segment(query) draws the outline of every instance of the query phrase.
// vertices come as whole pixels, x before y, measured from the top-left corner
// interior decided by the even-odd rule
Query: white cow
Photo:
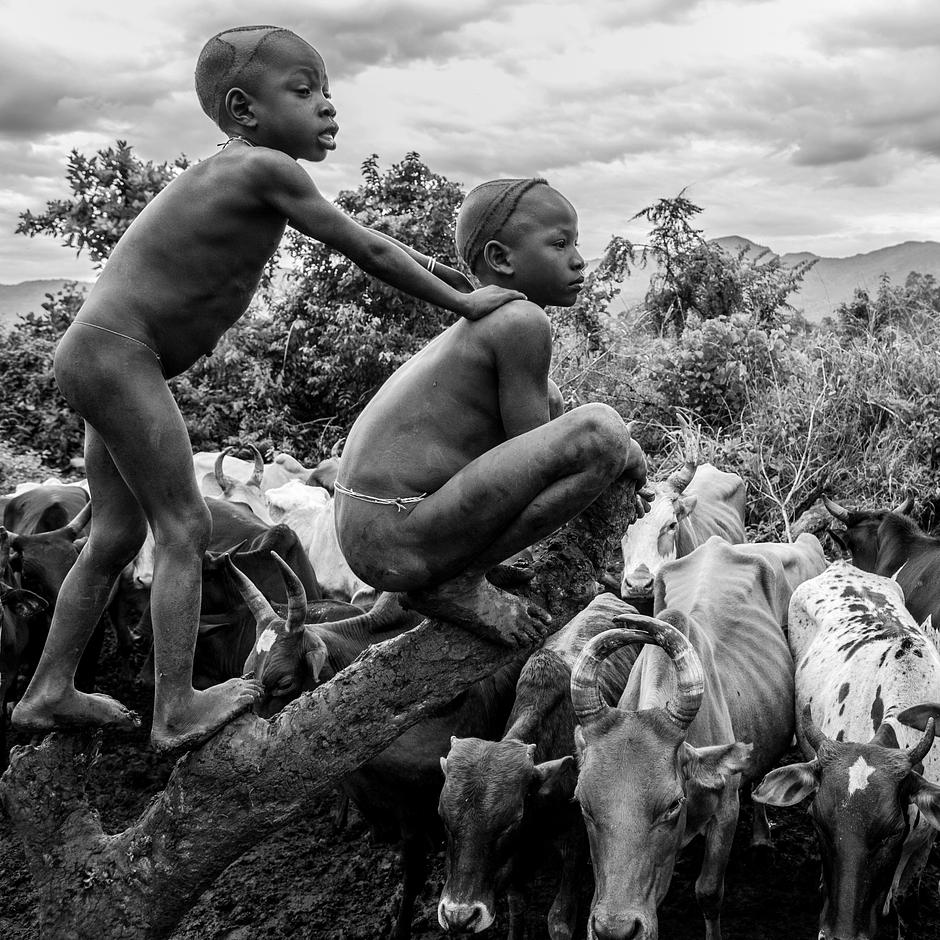
[[[271,519],[263,486],[264,463],[260,451],[253,445],[249,445],[256,455],[251,475],[245,479],[229,476],[224,471],[224,460],[234,448],[227,448],[218,454],[211,473],[197,479],[200,491],[204,497],[212,497],[247,506],[259,520],[271,525]]]
[[[294,480],[266,492],[272,522],[286,524],[296,532],[309,558],[324,596],[350,602],[364,608],[370,607],[376,598],[376,591],[354,574],[343,556],[336,537],[333,498],[326,489],[320,486],[308,486]]]
[[[621,587],[621,597],[628,601],[648,600],[651,596],[655,577],[665,563],[687,555],[716,534],[731,543],[744,543],[745,484],[739,475],[719,470],[709,463],[699,465],[687,464],[663,481],[652,483],[655,497],[647,514],[630,525],[621,543],[624,564]]]
[[[275,453],[272,462],[262,464],[261,490],[266,491],[283,485],[291,480],[306,482],[313,469],[305,467],[292,456],[285,453]],[[257,459],[251,461],[229,456],[225,463],[227,476],[242,482],[249,480],[257,470]],[[193,455],[194,470],[197,481],[201,480],[208,474],[212,474],[221,452],[198,452]]]
[[[876,933],[879,916],[895,901],[899,936],[908,936],[906,895],[916,904],[917,885],[940,822],[940,757],[937,747],[932,750],[933,721],[940,699],[940,659],[934,631],[920,627],[907,610],[898,583],[840,561],[795,590],[789,609],[789,641],[795,664],[795,693],[798,739],[807,761],[771,771],[754,792],[754,800],[783,807],[810,797],[823,865],[824,904],[820,917],[820,939],[866,940]],[[911,730],[904,722],[925,726],[930,721],[926,735]]]

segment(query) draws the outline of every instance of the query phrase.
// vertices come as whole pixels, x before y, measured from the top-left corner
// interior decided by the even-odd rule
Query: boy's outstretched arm
[[[415,297],[452,311],[471,320],[479,319],[511,300],[524,298],[520,292],[492,285],[467,293],[460,292],[433,275],[416,261],[399,245],[356,222],[323,197],[305,171],[291,158],[272,150],[262,150],[253,161],[256,185],[265,201],[284,214],[294,228],[344,254],[366,272]]]
[[[471,293],[474,289],[473,284],[462,272],[433,257],[421,253],[392,236],[386,233],[373,229],[374,233],[396,245],[406,252],[410,257],[423,267],[427,268],[431,273],[459,292],[464,293]]]

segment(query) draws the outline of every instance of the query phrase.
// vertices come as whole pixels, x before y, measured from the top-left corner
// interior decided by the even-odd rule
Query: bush
[[[746,314],[703,320],[690,318],[685,330],[675,343],[664,341],[651,366],[651,379],[662,397],[673,406],[693,412],[708,425],[726,427],[740,420],[755,397],[759,396],[772,384],[785,384],[794,367],[791,346],[793,331],[786,325],[773,328],[758,327]]]

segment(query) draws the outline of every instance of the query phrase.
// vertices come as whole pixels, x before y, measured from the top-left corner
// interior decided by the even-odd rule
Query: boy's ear
[[[253,127],[258,123],[252,111],[252,104],[250,96],[240,88],[232,87],[226,95],[222,112],[235,122],[244,127]]]
[[[511,276],[514,272],[514,268],[510,259],[509,249],[503,244],[495,240],[490,240],[485,246],[482,253],[482,257],[485,265],[493,271],[500,274]]]

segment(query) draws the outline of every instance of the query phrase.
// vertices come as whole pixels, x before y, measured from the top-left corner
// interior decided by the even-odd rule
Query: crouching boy
[[[548,615],[485,581],[484,572],[552,532],[582,511],[622,474],[635,480],[638,492],[646,483],[646,459],[617,412],[604,404],[586,404],[563,414],[560,395],[549,379],[552,337],[544,306],[572,307],[584,283],[584,261],[577,249],[577,217],[573,206],[543,179],[494,180],[473,189],[459,211],[456,232],[458,250],[481,283],[513,288],[526,294],[477,322],[461,321],[447,328],[390,377],[356,420],[347,440],[336,485],[336,523],[340,544],[352,569],[366,582],[382,590],[407,592],[409,604],[421,613],[445,619],[510,645],[530,643],[544,633]],[[638,513],[647,508],[638,496]]]

